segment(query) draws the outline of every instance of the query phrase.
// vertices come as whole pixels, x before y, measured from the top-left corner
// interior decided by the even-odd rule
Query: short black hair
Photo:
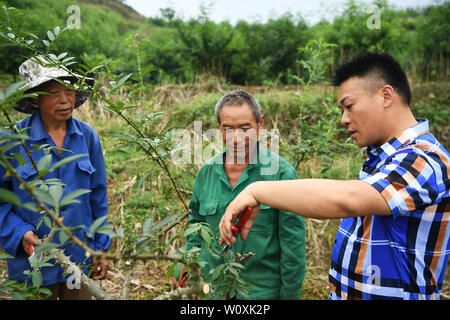
[[[407,77],[405,72],[397,61],[389,54],[382,52],[367,52],[358,55],[338,67],[332,80],[332,85],[337,87],[350,78],[355,76],[363,78],[369,75],[374,76],[379,80],[393,87],[396,92],[403,98],[406,104],[410,105],[411,99],[411,91]]]

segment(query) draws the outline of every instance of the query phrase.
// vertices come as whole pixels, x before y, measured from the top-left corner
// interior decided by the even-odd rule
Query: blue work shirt
[[[58,150],[51,150],[52,160],[50,167],[64,158],[79,154],[87,154],[47,174],[44,179],[56,178],[65,184],[62,197],[71,192],[78,189],[88,189],[92,191],[77,197],[78,203],[68,205],[60,210],[60,214],[63,218],[63,224],[68,227],[83,226],[72,231],[73,234],[86,243],[94,250],[105,250],[110,247],[110,237],[104,234],[96,233],[92,239],[87,237],[91,225],[94,220],[106,215],[108,209],[106,175],[103,155],[99,137],[90,125],[72,117],[67,122],[67,130],[63,147],[66,151],[62,151],[60,156]],[[7,260],[9,278],[21,282],[31,280],[22,272],[32,269],[22,245],[22,238],[26,232],[33,230],[37,235],[41,239],[51,231],[44,222],[37,227],[39,219],[42,215],[24,208],[20,208],[7,202],[0,201],[0,246],[9,254],[15,257]],[[28,139],[25,143],[28,150],[34,150],[31,155],[36,164],[44,155],[43,150],[35,150],[34,144],[57,147],[43,126],[40,111],[22,120],[17,124],[17,128],[27,128]],[[19,145],[9,150],[8,154],[19,153],[27,162],[21,166],[17,160],[9,160],[24,180],[29,181],[33,180],[37,175],[23,147]],[[0,166],[0,188],[4,188],[13,192],[21,198],[22,203],[35,202],[20,185],[17,179],[13,177],[5,177],[5,168]],[[67,280],[67,274],[63,278],[64,270],[59,264],[51,267],[44,267],[40,269],[43,279],[43,287]],[[92,263],[91,258],[86,258],[84,250],[80,246],[69,243],[62,247],[66,255],[70,256],[75,263],[83,263],[84,272],[89,272],[87,265]],[[59,233],[56,234],[52,241],[59,243]]]

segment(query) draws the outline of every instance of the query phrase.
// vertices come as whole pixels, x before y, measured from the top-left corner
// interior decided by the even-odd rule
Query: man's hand
[[[93,266],[92,280],[101,280],[106,279],[108,268],[109,270],[109,264],[108,260],[100,258],[96,258],[94,256],[92,260]]]
[[[22,245],[25,252],[28,256],[31,256],[30,245],[35,246],[37,243],[39,239],[35,232],[31,230],[25,233],[22,239]]]
[[[249,233],[252,225],[259,212],[259,208],[260,204],[257,200],[255,196],[254,187],[257,183],[253,183],[247,187],[231,202],[227,208],[225,213],[219,225],[219,229],[221,237],[220,244],[222,246],[225,242],[228,246],[236,242],[236,237],[233,233],[231,229],[237,219],[240,215],[246,208],[250,206],[253,209],[245,225],[241,228],[240,236],[242,240],[246,240]]]
[[[182,287],[189,276],[189,274],[185,267],[183,266],[178,280],[176,279],[174,275],[173,274],[171,278],[172,280],[172,288],[175,289]]]

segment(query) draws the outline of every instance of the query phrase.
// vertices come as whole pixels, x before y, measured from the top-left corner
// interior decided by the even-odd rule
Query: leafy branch
[[[133,142],[138,146],[158,164],[166,173],[179,199],[186,211],[190,211],[165,161],[161,156],[157,149],[153,145],[134,122],[123,113],[124,106],[113,102],[107,98],[104,94],[90,86],[83,79],[76,86],[88,91],[94,96],[105,102],[108,106],[103,108],[117,115],[125,121],[130,127],[134,129],[141,139]],[[67,55],[65,53],[58,56],[44,52],[33,45],[33,40],[25,39],[0,20],[0,28],[9,32],[7,34],[1,32],[0,35],[22,47],[32,50],[35,56],[39,55],[45,58],[51,65],[60,67],[76,78],[79,78],[72,70],[67,68],[67,63],[73,58],[66,58],[61,61],[59,60]],[[116,82],[111,83],[111,88],[103,88],[103,92],[112,93],[116,91],[130,78],[132,74],[127,74]],[[58,37],[49,37],[50,42],[46,41],[49,47]],[[86,72],[79,70],[83,74],[89,74],[93,69],[99,68],[96,66]],[[49,31],[48,34],[54,34]]]

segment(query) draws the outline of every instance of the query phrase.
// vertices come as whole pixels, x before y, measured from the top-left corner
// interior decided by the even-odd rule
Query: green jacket
[[[257,254],[244,263],[245,268],[241,272],[241,279],[250,284],[250,299],[299,299],[306,269],[305,254],[305,223],[303,218],[294,214],[261,205],[260,212],[245,242],[238,237],[237,242],[231,247],[234,252],[244,254],[250,252]],[[230,185],[223,166],[223,152],[209,160],[201,167],[195,180],[193,193],[189,207],[193,211],[189,218],[189,223],[204,222],[210,224],[219,239],[219,223],[229,203],[247,186],[252,182],[264,180],[282,180],[297,179],[297,174],[294,168],[286,161],[277,155],[267,150],[259,148],[257,160],[249,163],[233,189]],[[186,249],[202,246],[200,260],[208,263],[203,270],[203,276],[207,280],[209,271],[216,266],[223,263],[223,259],[212,255],[202,240],[196,234],[192,234],[187,237]]]

